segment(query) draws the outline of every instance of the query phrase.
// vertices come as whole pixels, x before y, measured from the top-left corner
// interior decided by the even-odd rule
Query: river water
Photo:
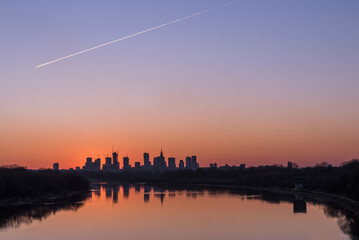
[[[233,190],[213,188],[187,187],[158,187],[139,184],[135,185],[112,183],[93,183],[91,194],[84,196],[79,196],[42,204],[0,207],[0,240],[7,240],[109,240],[121,239],[128,240],[162,240],[167,239],[171,240],[194,239],[198,240],[257,239],[299,239],[357,239],[358,226],[358,220],[347,213],[334,206],[308,199],[304,196],[298,195],[284,195],[246,190]]]

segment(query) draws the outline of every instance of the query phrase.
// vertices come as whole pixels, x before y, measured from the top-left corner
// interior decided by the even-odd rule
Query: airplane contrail
[[[215,10],[219,8],[225,7],[233,3],[234,2],[229,2],[222,5],[212,8],[198,12],[194,14],[183,17],[166,23],[162,24],[158,26],[152,27],[142,31],[123,37],[109,42],[92,47],[72,54],[53,60],[36,66],[33,68],[38,68],[57,62],[74,56],[100,48],[120,41],[140,35],[144,33],[152,31],[169,25],[172,24],[197,16]]]

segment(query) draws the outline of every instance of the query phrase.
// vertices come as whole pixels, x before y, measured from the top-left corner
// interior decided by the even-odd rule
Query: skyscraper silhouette
[[[113,152],[112,154],[113,158],[113,169],[114,169],[118,170],[119,168],[118,153],[117,152]]]
[[[157,169],[165,169],[167,166],[165,161],[165,157],[163,156],[162,147],[161,150],[160,156],[154,158],[154,167]]]
[[[125,156],[127,157],[123,157],[123,169],[129,169],[130,168],[129,161],[129,157]]]
[[[151,163],[149,159],[149,153],[147,153],[145,152],[143,156],[144,156],[144,164],[145,168],[150,168],[151,167]]]

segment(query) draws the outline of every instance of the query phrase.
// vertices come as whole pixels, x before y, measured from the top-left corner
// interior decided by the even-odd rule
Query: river
[[[194,239],[198,240],[257,239],[300,239],[358,239],[358,220],[343,210],[327,203],[317,202],[300,195],[287,195],[248,190],[189,187],[150,186],[142,184],[92,183],[91,194],[37,204],[14,206],[0,206],[0,240],[7,240],[101,240],[113,240],[117,239],[134,240],[162,240],[167,239],[171,240]]]

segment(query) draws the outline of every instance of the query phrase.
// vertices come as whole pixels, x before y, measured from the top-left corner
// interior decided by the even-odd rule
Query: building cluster
[[[122,167],[120,163],[118,152],[112,152],[112,157],[109,156],[105,157],[105,161],[104,164],[101,164],[101,158],[97,157],[94,161],[92,157],[87,157],[84,166],[80,167],[78,166],[74,169],[80,172],[80,170],[91,171],[109,171],[132,170],[160,171],[171,170],[185,169],[192,170],[196,170],[199,168],[199,164],[197,161],[197,156],[187,156],[185,160],[180,160],[177,165],[175,157],[167,157],[167,162],[161,148],[160,156],[154,157],[152,163],[150,160],[150,155],[146,151],[143,155],[143,165],[140,161],[134,162],[134,166],[130,164],[130,158],[127,156],[123,157],[122,162]],[[226,164],[222,166],[218,166],[217,163],[210,163],[209,168],[220,169],[225,169],[238,168],[246,169],[246,164],[241,164],[237,166],[230,166]],[[59,164],[54,162],[53,166],[53,170],[59,170]],[[292,168],[292,163],[288,162],[288,168]],[[68,170],[74,170],[73,167]]]
[[[235,165],[231,166],[227,164],[223,165],[225,166],[220,166],[218,167],[217,163],[210,163],[210,168],[213,168],[218,169],[216,168],[224,169],[235,168],[239,168],[237,167],[244,169],[246,168],[246,164],[240,164],[239,166]]]
[[[190,156],[186,157],[186,165],[183,160],[180,160],[178,166],[177,166],[175,157],[169,157],[167,163],[162,151],[162,149],[159,156],[153,158],[153,164],[151,163],[149,153],[144,152],[143,157],[143,165],[139,162],[135,162],[133,167],[131,166],[129,156],[123,157],[122,168],[120,167],[120,163],[118,159],[118,152],[113,152],[111,157],[105,157],[105,162],[101,167],[101,160],[102,159],[98,158],[94,160],[90,157],[87,158],[85,164],[82,168],[82,170],[97,171],[103,170],[106,171],[129,170],[131,169],[138,170],[165,170],[188,169],[195,170],[199,168],[199,164],[198,164],[196,156]],[[76,170],[81,170],[81,167],[76,167]]]

